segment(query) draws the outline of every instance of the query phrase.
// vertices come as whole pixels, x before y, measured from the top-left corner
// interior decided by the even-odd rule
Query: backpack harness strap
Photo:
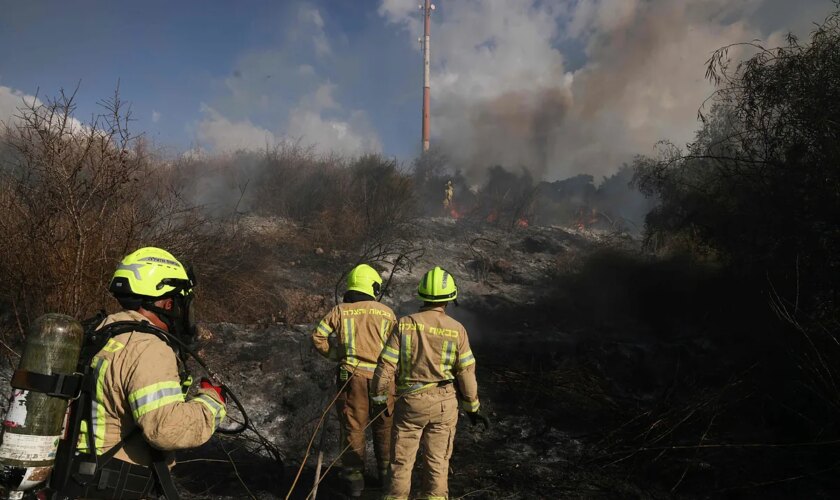
[[[43,392],[49,395],[72,400],[70,421],[74,427],[60,446],[57,456],[56,469],[62,469],[63,473],[53,475],[57,484],[50,484],[57,489],[61,499],[63,492],[79,495],[89,498],[145,498],[156,485],[167,500],[180,500],[164,454],[152,448],[153,463],[149,467],[133,464],[114,458],[127,441],[139,433],[140,429],[137,425],[109,450],[101,455],[96,456],[92,432],[87,432],[87,450],[94,450],[94,454],[78,453],[76,449],[81,421],[91,422],[91,403],[95,390],[93,377],[89,377],[91,360],[113,336],[134,331],[155,335],[177,352],[170,341],[168,333],[146,322],[136,321],[124,321],[111,323],[95,331],[104,316],[86,322],[87,328],[78,368],[81,373],[46,375],[20,370],[13,375],[12,387]],[[186,371],[181,369],[182,382],[186,375]],[[65,460],[64,466],[59,466],[58,460]],[[63,476],[63,480],[55,476]]]
[[[84,374],[79,372],[68,374],[61,373],[45,374],[18,368],[13,374],[11,381],[11,386],[16,389],[29,390],[64,399],[73,400],[77,399],[83,390]],[[132,331],[136,331],[155,335],[175,350],[170,341],[167,333],[149,323],[138,321],[122,321],[112,323],[97,331],[92,332],[89,339],[91,344],[89,351],[95,349],[92,353],[82,352],[83,359],[87,353],[91,357],[103,347],[108,339],[120,334]]]
[[[18,369],[13,374],[11,381],[11,386],[16,389],[28,390],[47,394],[47,395],[70,400],[76,399],[80,396],[82,389],[84,375],[80,373],[66,374],[62,373],[46,374],[39,373],[23,369]]]

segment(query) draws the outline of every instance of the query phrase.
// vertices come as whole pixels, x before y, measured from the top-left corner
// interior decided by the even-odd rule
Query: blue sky
[[[417,0],[157,1],[132,2],[0,0],[0,120],[8,120],[23,95],[55,95],[60,88],[71,90],[80,82],[77,118],[84,120],[97,110],[96,102],[111,95],[119,80],[122,98],[132,104],[135,131],[143,131],[158,146],[176,154],[194,147],[210,152],[259,147],[287,139],[317,144],[319,150],[353,154],[376,150],[409,162],[419,150],[422,65],[416,37],[421,33]],[[788,30],[803,36],[834,7],[830,0],[439,0],[433,19],[432,66],[432,141],[452,159],[452,166],[478,178],[486,168],[498,163],[510,167],[527,166],[536,175],[552,180],[579,173],[608,174],[638,154],[650,154],[661,138],[685,145],[697,130],[696,110],[713,89],[704,76],[704,62],[715,49],[726,44],[756,39],[770,46],[781,44]]]
[[[111,94],[119,80],[121,96],[132,104],[135,130],[143,130],[159,145],[185,150],[197,141],[196,123],[202,118],[201,103],[222,113],[231,120],[248,118],[254,125],[273,131],[311,87],[329,81],[335,85],[333,98],[343,108],[325,111],[340,117],[350,109],[364,110],[386,153],[402,156],[414,155],[419,129],[419,60],[407,32],[387,24],[377,12],[377,0],[346,2],[279,2],[275,1],[231,2],[7,2],[0,23],[0,84],[32,95],[39,87],[41,95],[56,93],[60,88],[72,89],[81,81],[78,97],[80,119],[95,111],[95,102]],[[270,98],[270,104],[238,101],[225,83],[230,79],[264,80],[258,89]],[[319,57],[311,41],[314,28],[301,22],[301,9],[315,9],[321,17],[331,53]],[[310,65],[315,73],[307,79],[294,70],[302,65]],[[254,67],[261,56],[262,67]]]

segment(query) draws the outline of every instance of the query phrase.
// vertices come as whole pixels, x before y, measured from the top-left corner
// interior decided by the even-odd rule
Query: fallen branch
[[[241,477],[238,471],[236,464],[231,455],[231,453],[226,450],[223,444],[219,443],[222,450],[227,456],[237,478],[240,483],[249,495],[253,500],[257,500]]]
[[[354,370],[336,394],[332,400],[322,413],[318,423],[310,439],[300,466],[293,482],[284,500],[289,500],[295,488],[310,454],[313,443],[328,413],[351,380],[356,370]]]

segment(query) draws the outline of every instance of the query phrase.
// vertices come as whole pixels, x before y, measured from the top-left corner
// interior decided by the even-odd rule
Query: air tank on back
[[[41,484],[47,479],[55,461],[56,451],[62,432],[68,405],[68,400],[41,392],[12,388],[8,411],[3,421],[0,439],[0,486],[10,498],[22,498],[24,492]],[[18,370],[44,375],[59,374],[73,374],[76,370],[83,337],[83,329],[80,323],[71,317],[59,314],[45,314],[35,320],[28,332]]]

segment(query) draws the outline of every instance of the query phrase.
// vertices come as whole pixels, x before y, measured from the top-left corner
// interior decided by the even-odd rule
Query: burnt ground
[[[489,431],[470,428],[465,417],[460,420],[450,478],[452,498],[654,498],[670,496],[667,489],[651,484],[642,487],[613,470],[592,462],[605,431],[619,425],[629,402],[645,395],[620,394],[610,377],[636,376],[634,365],[647,348],[610,322],[613,314],[569,321],[574,300],[564,305],[556,302],[564,287],[561,276],[579,272],[588,255],[605,247],[638,252],[633,240],[594,234],[579,234],[560,228],[516,228],[474,227],[448,220],[423,221],[413,246],[424,249],[421,257],[394,276],[386,301],[401,315],[415,309],[414,292],[418,278],[432,265],[441,265],[459,277],[461,304],[449,312],[467,326],[478,361],[477,371],[483,410],[494,424]],[[220,437],[199,450],[181,454],[181,464],[176,468],[182,487],[196,498],[232,498],[250,494],[258,498],[282,498],[287,493],[316,423],[335,391],[332,365],[318,357],[308,343],[312,325],[254,325],[208,324],[209,335],[203,349],[213,366],[238,389],[256,427],[283,453],[283,464],[267,457],[256,443]],[[317,268],[295,261],[294,267],[279,265],[280,287],[304,288]],[[337,422],[332,411],[326,423],[326,464],[337,455]],[[313,484],[314,451],[292,498],[304,498]],[[328,478],[318,494],[323,498],[338,497],[333,479]],[[332,289],[321,289],[320,293],[331,303]]]
[[[547,294],[543,283],[561,269],[573,269],[584,254],[600,246],[595,235],[577,235],[560,228],[503,229],[471,227],[448,220],[425,221],[419,232],[429,237],[412,243],[424,253],[410,268],[401,270],[393,277],[386,302],[402,315],[416,309],[414,292],[418,278],[432,265],[442,265],[458,276],[462,300],[450,313],[467,326],[479,364],[477,370],[483,409],[493,423],[491,430],[471,429],[465,417],[460,420],[450,478],[452,495],[476,498],[554,498],[558,495],[598,493],[604,482],[577,465],[583,458],[587,439],[610,405],[597,374],[577,359],[578,333],[564,331],[545,316],[549,311],[532,314]],[[311,349],[308,338],[312,325],[254,325],[208,324],[202,352],[217,372],[224,374],[231,387],[238,389],[255,426],[283,453],[283,464],[268,456],[259,444],[239,438],[216,437],[202,449],[182,453],[176,470],[181,486],[196,498],[248,496],[247,487],[256,498],[283,498],[288,491],[315,425],[336,390],[333,367]],[[313,280],[314,266],[295,260],[293,266],[279,265],[280,286],[302,289]],[[326,422],[326,465],[337,456],[337,420],[331,411]],[[314,451],[292,497],[304,499],[313,482]],[[319,497],[338,497],[332,478],[319,491]],[[332,303],[332,289],[326,288],[318,291]],[[319,283],[331,282],[319,276]]]
[[[415,285],[427,268],[440,264],[458,277],[461,304],[449,312],[467,327],[476,357],[482,410],[492,420],[491,430],[471,429],[465,416],[459,422],[450,474],[451,498],[531,499],[536,498],[837,498],[838,490],[832,469],[813,467],[818,453],[834,452],[831,448],[715,447],[720,443],[774,443],[806,438],[782,433],[789,420],[801,417],[779,407],[798,407],[794,401],[772,401],[767,386],[782,384],[788,375],[780,363],[764,364],[755,349],[770,350],[768,318],[743,312],[767,310],[764,297],[751,297],[721,276],[716,267],[679,258],[659,259],[643,254],[635,240],[614,235],[577,233],[556,227],[502,228],[436,219],[418,222],[412,265],[396,271],[385,299],[400,315],[416,310]],[[308,341],[314,323],[287,324],[288,312],[271,311],[262,324],[215,323],[203,326],[200,355],[238,394],[260,436],[250,431],[238,437],[217,436],[201,448],[180,453],[175,477],[185,498],[286,498],[318,421],[337,390],[333,365],[316,354]],[[341,255],[316,253],[305,257],[277,255],[275,293],[302,309],[315,322],[332,302]],[[334,411],[329,411],[324,427],[324,469],[337,458],[338,425]],[[291,498],[305,498],[313,484],[315,462],[320,442],[317,438]],[[340,498],[333,469],[319,488],[318,498]],[[380,492],[371,487],[364,498],[376,498]],[[382,264],[387,279],[391,266]]]

